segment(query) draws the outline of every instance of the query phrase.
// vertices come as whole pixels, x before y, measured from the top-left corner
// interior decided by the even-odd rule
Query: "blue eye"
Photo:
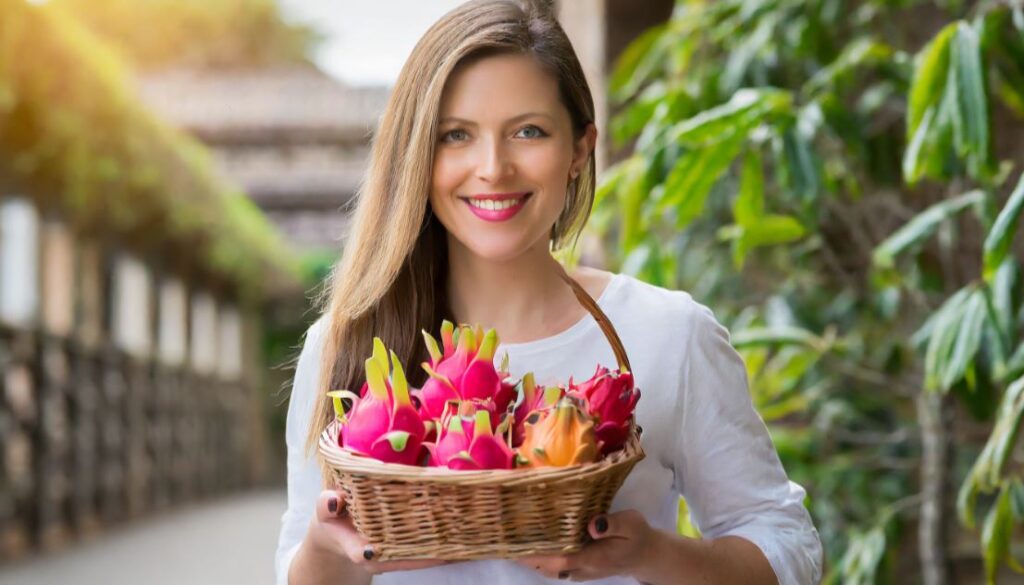
[[[538,127],[534,125],[529,125],[522,128],[517,134],[521,133],[525,131],[531,130],[536,132],[536,134],[532,136],[525,136],[525,138],[540,138],[548,135],[542,130]]]
[[[444,142],[458,141],[458,138],[451,138],[456,134],[460,133],[465,135],[465,131],[462,129],[454,129],[447,132],[442,135],[441,140]]]

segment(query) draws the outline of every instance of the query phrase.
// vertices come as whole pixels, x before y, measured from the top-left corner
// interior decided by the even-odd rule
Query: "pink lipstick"
[[[517,193],[477,194],[464,199],[471,212],[478,217],[488,222],[500,222],[509,220],[517,214],[524,206],[526,202],[532,194],[531,192],[519,192]]]

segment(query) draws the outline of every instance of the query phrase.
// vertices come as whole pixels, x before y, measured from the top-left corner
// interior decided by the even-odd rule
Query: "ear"
[[[583,135],[574,143],[574,149],[573,158],[570,170],[570,180],[579,176],[595,148],[598,134],[597,128],[594,123],[588,123]]]

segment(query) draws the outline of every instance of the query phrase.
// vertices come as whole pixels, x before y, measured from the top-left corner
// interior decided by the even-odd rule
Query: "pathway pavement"
[[[0,585],[52,585],[62,583],[87,585],[273,585],[273,560],[281,515],[284,511],[286,496],[283,490],[248,493],[184,508],[114,530],[91,542],[74,545],[61,552],[37,557],[0,569]]]

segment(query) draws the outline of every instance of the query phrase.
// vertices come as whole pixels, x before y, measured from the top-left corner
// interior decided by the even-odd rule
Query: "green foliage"
[[[144,69],[177,66],[214,68],[271,66],[281,64],[305,64],[318,38],[309,28],[284,22],[275,0],[51,0],[52,4],[72,15],[96,34],[109,42],[136,67]]]
[[[0,171],[29,190],[43,208],[61,213],[83,234],[127,245],[143,253],[170,249],[183,260],[175,262],[204,272],[216,280],[231,283],[247,298],[255,298],[268,282],[268,272],[286,280],[297,277],[294,261],[260,211],[241,191],[223,181],[216,173],[204,147],[154,118],[132,95],[125,70],[117,58],[71,18],[53,6],[30,6],[22,0],[0,0]]]
[[[809,506],[824,539],[833,583],[885,582],[907,512],[916,506],[921,452],[915,398],[924,391],[952,393],[974,417],[993,421],[992,434],[962,486],[959,513],[969,529],[982,504],[987,513],[980,540],[990,578],[1000,564],[1011,563],[1008,537],[1021,520],[1012,503],[1023,497],[1021,470],[1005,462],[1017,439],[1024,371],[1024,296],[1019,276],[1024,247],[1016,236],[1024,201],[1024,178],[1019,141],[1024,121],[1024,10],[998,3],[807,0],[679,0],[670,21],[645,33],[622,54],[611,77],[611,94],[621,111],[611,124],[614,143],[632,150],[605,173],[599,188],[592,226],[621,270],[664,286],[682,287],[712,306],[733,332],[732,341],[746,360],[756,407],[773,426],[773,436],[790,474],[811,487]]]

